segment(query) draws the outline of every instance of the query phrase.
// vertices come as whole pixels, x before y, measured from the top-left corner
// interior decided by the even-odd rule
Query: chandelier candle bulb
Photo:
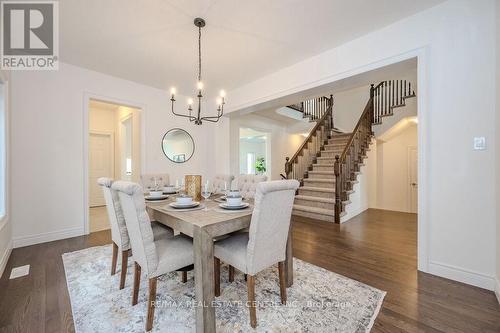
[[[198,90],[202,90],[203,88],[203,82],[199,81],[197,84],[197,86]]]

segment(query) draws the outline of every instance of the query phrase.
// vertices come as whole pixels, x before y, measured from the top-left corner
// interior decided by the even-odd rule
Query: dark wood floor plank
[[[417,271],[417,215],[378,210],[368,210],[346,223],[339,225],[297,217],[293,218],[293,241],[295,257],[388,292],[372,332],[461,332],[465,333],[482,332],[500,332],[500,306],[492,292]],[[109,231],[102,231],[91,235],[15,249],[12,254],[0,282],[0,332],[74,332],[71,308],[61,254],[111,242]],[[11,268],[26,264],[31,265],[30,276],[8,281]]]

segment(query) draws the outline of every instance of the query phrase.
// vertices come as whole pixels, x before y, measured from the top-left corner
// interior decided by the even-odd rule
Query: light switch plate
[[[29,274],[30,266],[31,265],[26,265],[22,266],[16,267],[11,270],[11,273],[9,279],[13,279],[28,275]]]
[[[473,145],[474,150],[485,150],[486,148],[486,141],[485,137],[474,137],[474,147]]]

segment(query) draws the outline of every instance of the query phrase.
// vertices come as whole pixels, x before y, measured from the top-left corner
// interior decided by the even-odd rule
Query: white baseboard
[[[38,234],[19,237],[14,237],[13,242],[13,247],[16,248],[47,242],[68,238],[84,235],[84,227],[76,227],[74,228],[70,228],[57,231],[49,232]]]
[[[0,259],[0,277],[2,277],[4,271],[11,253],[12,252],[13,244],[12,240],[10,240],[5,251]]]
[[[495,279],[496,285],[495,290],[495,294],[497,298],[497,300],[500,304],[500,282],[497,278]]]
[[[340,222],[343,223],[360,214],[369,208],[368,206],[362,206],[364,207],[359,207],[355,209],[348,212],[347,213],[347,214],[342,217]]]
[[[495,290],[495,278],[481,273],[465,269],[455,266],[433,261],[430,260],[428,273],[464,283],[482,288],[493,291]]]

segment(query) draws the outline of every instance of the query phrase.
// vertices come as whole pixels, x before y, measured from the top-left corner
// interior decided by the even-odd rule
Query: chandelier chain
[[[199,31],[198,46],[198,58],[199,62],[198,71],[199,69],[198,77],[198,81],[201,81],[201,27],[199,27]]]

